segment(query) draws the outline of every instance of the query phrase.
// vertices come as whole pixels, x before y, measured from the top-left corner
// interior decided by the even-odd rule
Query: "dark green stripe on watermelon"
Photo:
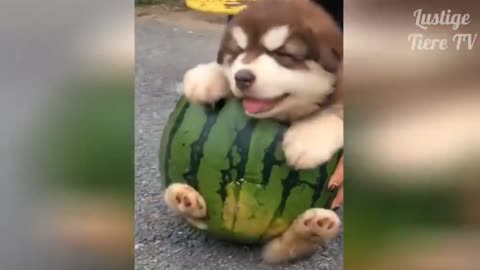
[[[248,143],[250,135],[254,128],[254,121],[250,121],[243,113],[238,113],[241,107],[238,103],[232,102],[228,102],[219,110],[217,122],[210,131],[208,139],[204,145],[204,153],[205,157],[202,160],[197,172],[197,177],[199,182],[198,189],[204,196],[207,206],[210,221],[209,226],[216,231],[221,231],[224,227],[224,220],[223,205],[228,192],[226,191],[228,183],[236,183],[231,188],[231,196],[238,195],[240,179],[244,176],[246,160],[248,156],[248,152],[241,149],[240,145]]]
[[[273,121],[259,121],[252,133],[250,142],[247,144],[249,149],[248,162],[246,169],[246,177],[251,180],[248,181],[252,183],[264,185],[268,185],[269,179],[271,177],[266,178],[271,172],[273,166],[281,164],[281,161],[275,158],[275,148],[281,144],[281,137],[284,132],[278,132],[286,128]]]
[[[197,173],[200,162],[204,155],[204,145],[208,138],[210,132],[216,121],[219,114],[215,111],[206,107],[205,110],[206,116],[207,118],[205,124],[204,124],[198,139],[190,145],[191,150],[190,155],[190,163],[189,170],[184,173],[183,176],[186,180],[189,185],[197,189],[198,185]]]
[[[169,164],[169,160],[171,155],[172,147],[171,143],[176,132],[179,128],[183,121],[186,112],[190,105],[186,100],[182,98],[178,102],[174,110],[169,117],[169,121],[168,121],[162,136],[160,148],[160,170],[163,174],[163,178],[165,181],[165,185],[168,186],[172,181],[168,174],[170,165]]]
[[[263,165],[262,174],[262,183],[260,183],[264,186],[268,185],[269,181],[270,181],[271,177],[272,170],[274,166],[278,166],[285,162],[284,160],[280,160],[276,158],[275,153],[277,146],[283,137],[285,129],[281,129],[276,135],[274,135],[273,139],[270,144],[265,150],[265,152],[264,157],[262,161]]]
[[[297,181],[300,179],[299,176],[299,172],[295,170],[291,170],[285,179],[283,179],[283,187],[281,200],[276,212],[279,215],[283,214],[284,209],[285,211],[286,202],[290,195],[291,190],[297,185],[301,182]]]
[[[314,193],[311,199],[311,205],[309,206],[313,207],[316,205],[315,204],[320,197],[321,194],[324,189],[324,186],[327,179],[327,168],[324,166],[322,166],[318,168],[318,177],[316,180],[317,183],[314,188]]]
[[[234,141],[230,147],[226,157],[228,161],[229,165],[227,169],[221,169],[222,177],[220,188],[217,192],[222,197],[222,201],[225,201],[226,192],[225,188],[228,183],[236,179],[241,182],[245,175],[245,171],[248,157],[249,148],[243,148],[240,146],[249,144],[252,136],[252,132],[255,127],[256,121],[247,121],[244,127],[237,132]],[[238,162],[237,163],[234,157],[235,153],[239,159],[237,158]]]

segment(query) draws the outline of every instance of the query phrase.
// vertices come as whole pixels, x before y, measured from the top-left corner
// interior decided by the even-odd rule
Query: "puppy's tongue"
[[[272,108],[275,104],[275,100],[273,99],[259,99],[247,97],[243,99],[242,103],[245,111],[252,114],[259,113],[266,111]]]

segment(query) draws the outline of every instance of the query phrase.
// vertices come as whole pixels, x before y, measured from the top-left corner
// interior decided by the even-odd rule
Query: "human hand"
[[[343,182],[344,180],[344,174],[343,157],[343,153],[341,157],[333,174],[329,181],[328,186],[329,189],[332,190],[337,188],[338,190],[337,194],[332,203],[331,208],[335,210],[340,207],[343,206],[344,200],[343,194],[344,188]]]

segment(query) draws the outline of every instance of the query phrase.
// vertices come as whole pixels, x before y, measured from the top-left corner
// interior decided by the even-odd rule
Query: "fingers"
[[[343,186],[344,176],[343,156],[343,154],[339,161],[335,170],[329,181],[328,186],[329,189],[332,190],[339,187]]]
[[[343,187],[344,179],[344,172],[343,155],[342,155],[334,172],[328,184],[328,189],[333,190],[339,188],[337,194],[332,203],[331,208],[335,210],[336,209],[342,206],[344,202],[344,185]]]
[[[335,198],[332,203],[332,209],[334,209],[334,210],[342,206],[344,202],[344,197],[343,193],[344,189],[343,184],[339,189],[337,194]]]

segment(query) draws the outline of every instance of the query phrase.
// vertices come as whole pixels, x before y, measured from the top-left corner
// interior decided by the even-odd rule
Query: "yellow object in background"
[[[241,11],[245,6],[246,2],[253,1],[255,0],[186,0],[186,5],[190,8],[198,11],[230,15],[234,15]]]

